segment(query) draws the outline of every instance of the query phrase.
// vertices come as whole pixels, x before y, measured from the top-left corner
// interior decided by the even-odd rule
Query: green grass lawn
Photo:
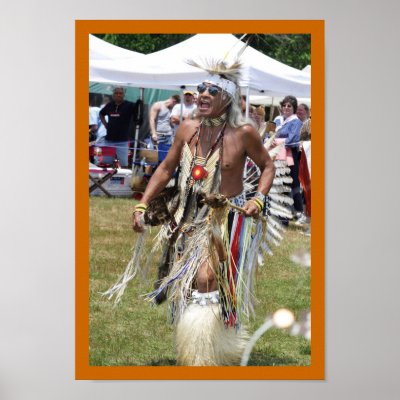
[[[138,276],[129,284],[119,305],[115,308],[113,301],[99,295],[115,283],[131,258],[131,249],[135,241],[136,234],[131,230],[131,215],[134,202],[130,199],[90,197],[90,366],[175,365],[174,338],[173,327],[167,324],[167,305],[154,306],[143,299],[142,295],[151,291],[156,278],[157,260],[152,265],[146,277]],[[257,272],[256,295],[256,317],[249,322],[248,329],[251,335],[262,323],[268,315],[283,307],[292,310],[297,318],[304,311],[310,308],[310,269],[293,263],[289,256],[300,249],[310,249],[310,238],[301,234],[302,228],[290,225],[280,246],[273,248],[274,256],[266,258],[265,263]],[[255,345],[249,361],[249,365],[263,366],[288,365],[310,365],[310,342],[302,337],[289,335],[287,330],[269,329]],[[145,243],[146,251],[150,252],[153,245],[151,238]],[[158,230],[153,227],[152,237]]]

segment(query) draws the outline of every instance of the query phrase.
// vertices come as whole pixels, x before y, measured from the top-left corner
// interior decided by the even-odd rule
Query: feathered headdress
[[[237,93],[240,74],[241,63],[238,59],[228,66],[226,62],[221,60],[207,59],[209,60],[204,60],[202,64],[193,60],[189,60],[185,61],[190,65],[202,69],[210,75],[206,78],[205,82],[212,83],[216,85],[228,93],[231,97],[235,97]]]

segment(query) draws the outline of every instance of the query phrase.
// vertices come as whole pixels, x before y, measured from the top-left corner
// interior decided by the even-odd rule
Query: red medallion
[[[192,170],[192,171],[191,175],[194,180],[201,180],[207,177],[208,175],[208,171],[204,167],[200,165],[196,165]]]

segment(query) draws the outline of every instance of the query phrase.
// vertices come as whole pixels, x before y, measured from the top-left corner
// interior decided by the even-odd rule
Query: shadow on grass
[[[295,358],[287,357],[280,357],[272,355],[267,355],[261,352],[253,352],[247,366],[294,366],[309,365],[308,363],[304,364],[299,364]],[[143,366],[176,366],[176,360],[171,358],[165,358],[163,359],[151,360]],[[136,366],[139,364],[124,363],[108,364],[94,363],[90,363],[91,366],[99,366],[103,365],[112,366]]]
[[[288,357],[281,357],[273,355],[268,355],[262,352],[253,352],[248,362],[248,366],[294,366],[299,365],[298,360],[294,358]]]
[[[176,360],[174,359],[168,359],[169,358],[165,359],[155,360],[150,361],[149,366],[176,366]]]
[[[299,365],[298,360],[294,358],[288,357],[281,357],[270,355],[266,355],[260,351],[259,353],[255,352],[254,354],[253,352],[249,361],[248,366],[294,366]],[[152,366],[176,366],[176,359],[161,359],[159,360],[153,360],[147,365]]]

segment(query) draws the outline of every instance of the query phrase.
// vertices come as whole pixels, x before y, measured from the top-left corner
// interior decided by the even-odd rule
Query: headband
[[[218,75],[209,75],[204,82],[213,84],[221,88],[222,90],[227,92],[230,96],[234,98],[236,93],[237,87],[237,85],[233,82],[227,79],[223,78]]]

